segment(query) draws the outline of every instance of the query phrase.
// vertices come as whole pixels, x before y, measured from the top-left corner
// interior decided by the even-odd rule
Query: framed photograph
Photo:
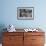
[[[22,20],[33,20],[34,18],[34,7],[18,7],[17,10],[17,19]]]

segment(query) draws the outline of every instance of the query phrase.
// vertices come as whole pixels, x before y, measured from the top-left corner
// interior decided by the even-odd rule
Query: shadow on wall
[[[4,32],[7,31],[2,29],[6,28],[4,24],[0,24],[0,43],[2,43],[2,36],[3,36],[2,32]]]

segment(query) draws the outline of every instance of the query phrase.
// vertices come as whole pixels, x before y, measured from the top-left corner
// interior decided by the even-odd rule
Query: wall
[[[40,27],[44,29],[46,28],[46,24],[45,26],[46,22],[45,19],[46,21],[46,5],[45,7],[46,1],[44,0],[45,1],[41,0],[40,1],[38,0],[1,0],[1,9],[0,22],[0,26],[2,24],[6,26],[10,24],[12,24],[17,28],[27,28],[31,27],[29,28],[34,27]],[[34,20],[17,20],[17,7],[24,7],[22,6],[27,7],[34,7]],[[41,3],[41,1],[42,1],[42,2]]]

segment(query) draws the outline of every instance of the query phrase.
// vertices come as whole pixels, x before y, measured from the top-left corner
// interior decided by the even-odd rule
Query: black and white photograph
[[[28,19],[32,20],[30,19],[34,19],[34,8],[32,7],[18,7],[17,10],[17,18],[20,19],[24,20]]]

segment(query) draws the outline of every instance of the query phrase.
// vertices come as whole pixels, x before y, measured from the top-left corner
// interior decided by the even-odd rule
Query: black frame
[[[20,20],[33,20],[34,18],[34,7],[17,7],[17,19]]]

